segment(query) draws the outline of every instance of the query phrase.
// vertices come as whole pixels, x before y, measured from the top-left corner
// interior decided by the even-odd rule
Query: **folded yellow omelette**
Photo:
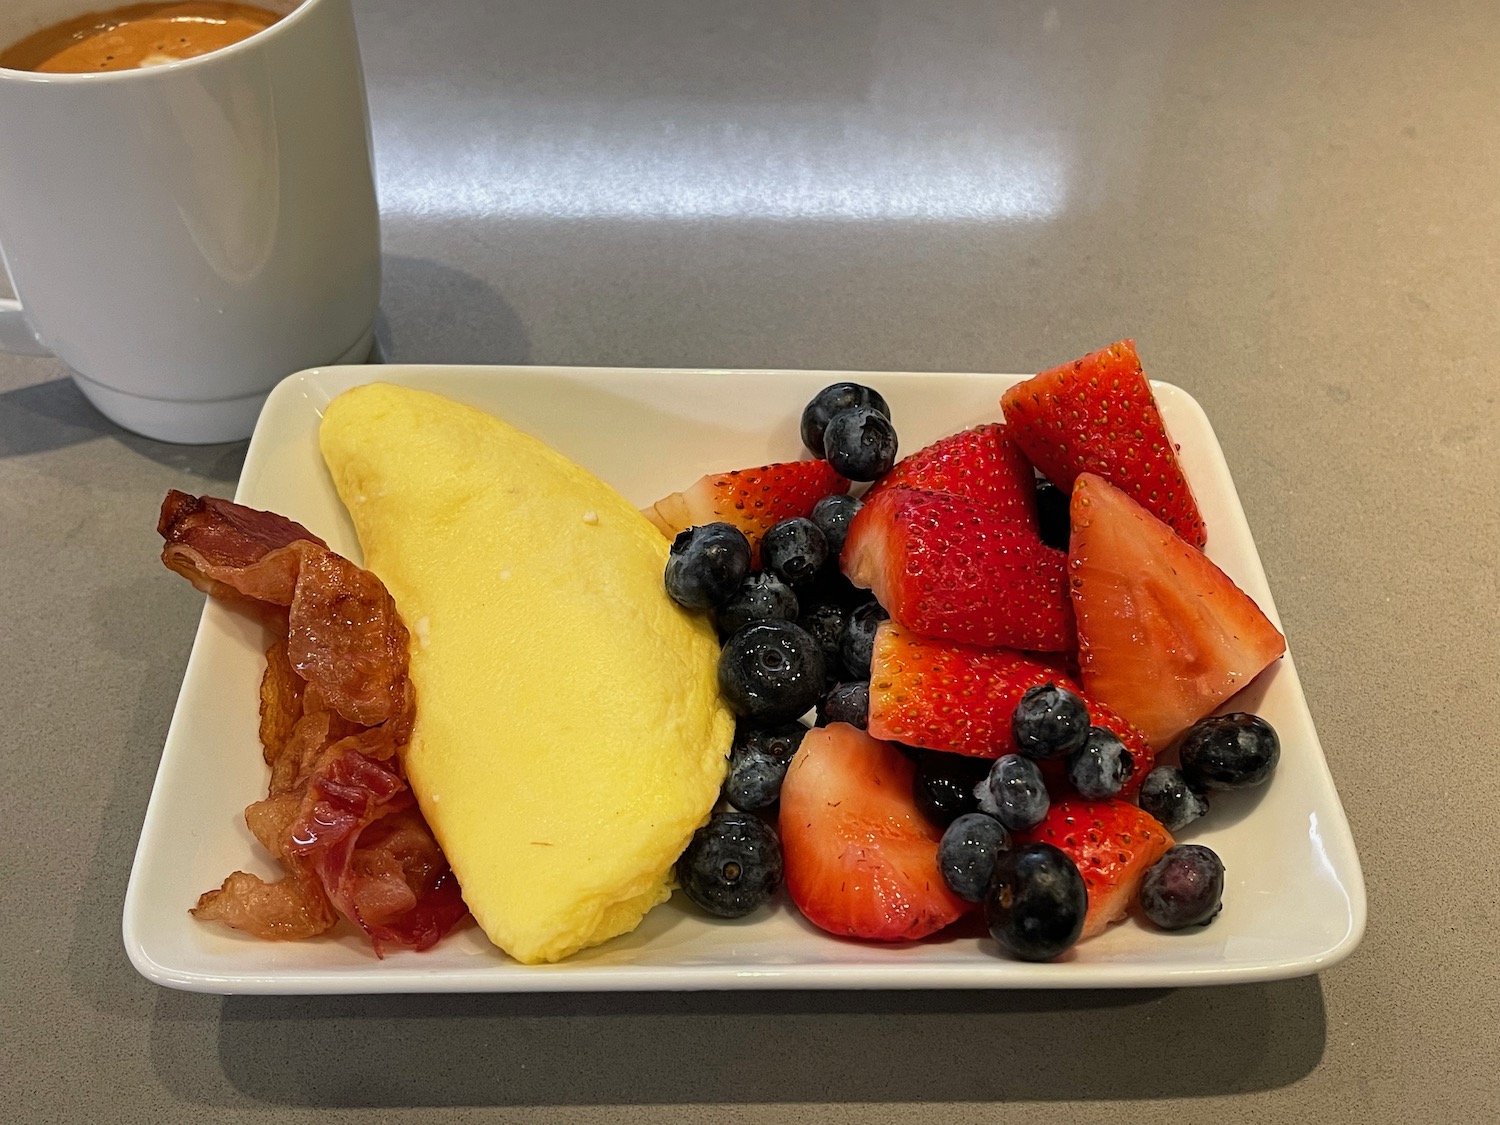
[[[320,433],[322,453],[363,545],[364,564],[384,581],[410,631],[418,716],[403,761],[422,810],[449,859],[476,920],[493,942],[522,963],[551,962],[635,928],[644,914],[671,894],[673,863],[716,802],[734,726],[716,687],[717,640],[707,618],[684,611],[665,594],[662,577],[669,544],[619,493],[555,451],[497,418],[434,394],[375,383],[340,394],[326,409]]]

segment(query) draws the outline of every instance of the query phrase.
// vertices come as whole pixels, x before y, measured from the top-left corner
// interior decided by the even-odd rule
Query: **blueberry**
[[[687,897],[707,912],[726,919],[745,916],[770,899],[783,880],[783,853],[776,832],[759,817],[739,811],[714,813],[707,825],[697,830],[677,862],[677,877]]]
[[[916,767],[913,780],[913,797],[920,811],[935,825],[943,828],[963,814],[975,812],[978,806],[974,793],[975,787],[988,773],[992,763],[987,759],[940,751],[925,751],[916,757]]]
[[[1160,928],[1171,930],[1208,924],[1220,913],[1224,882],[1224,867],[1216,853],[1202,844],[1176,845],[1147,871],[1141,886],[1140,899],[1142,908],[1147,917]]]
[[[776,575],[768,573],[755,573],[745,578],[738,589],[716,612],[716,620],[721,635],[726,638],[752,622],[760,620],[795,620],[799,613],[798,599],[794,591]]]
[[[870,676],[876,630],[882,622],[888,619],[889,615],[879,603],[871,601],[855,609],[850,613],[840,643],[840,655],[846,668],[853,677],[866,679]]]
[[[847,611],[874,600],[874,593],[869,589],[856,586],[834,566],[829,565],[812,586],[805,601],[810,602],[829,602],[837,605]]]
[[[1181,770],[1168,766],[1158,766],[1148,773],[1141,786],[1138,796],[1139,806],[1156,819],[1170,832],[1175,833],[1208,812],[1209,806],[1206,796],[1192,790]]]
[[[828,424],[824,440],[824,454],[835,470],[847,478],[857,481],[873,481],[888,472],[896,461],[898,446],[897,434],[889,417],[870,407],[856,407],[835,415]]]
[[[1019,751],[1030,758],[1041,760],[1069,754],[1083,745],[1089,734],[1090,717],[1084,701],[1074,692],[1050,682],[1027,689],[1012,715],[1012,732]]]
[[[1054,845],[1038,842],[1000,853],[983,903],[988,930],[1002,948],[1024,961],[1050,960],[1069,949],[1080,937],[1087,910],[1087,889],[1074,860]]]
[[[846,494],[835,494],[822,498],[813,508],[810,517],[822,532],[827,543],[830,561],[836,565],[846,539],[849,525],[862,506],[861,500]]]
[[[944,881],[953,893],[970,902],[981,902],[989,885],[998,855],[1010,846],[1009,834],[999,821],[983,813],[971,812],[959,816],[945,830],[938,846],[938,865]]]
[[[794,721],[766,728],[737,727],[730,753],[728,773],[723,786],[723,797],[736,808],[748,812],[765,809],[776,803],[787,767],[808,729],[800,723]]]
[[[828,546],[821,530],[809,519],[800,517],[780,521],[767,530],[761,542],[762,565],[792,587],[805,587],[819,574],[828,558]]]
[[[1103,800],[1117,795],[1134,767],[1133,757],[1118,736],[1104,727],[1091,727],[1088,732],[1084,744],[1067,757],[1066,767],[1069,780],[1078,794],[1086,800]]]
[[[1279,739],[1271,725],[1258,716],[1246,713],[1234,713],[1201,719],[1189,729],[1180,745],[1179,751],[1182,771],[1191,787],[1200,790],[1226,790],[1252,787],[1267,781],[1279,761]]]
[[[818,601],[810,604],[805,604],[796,622],[814,637],[824,652],[826,665],[831,674],[837,675],[842,666],[840,651],[840,642],[848,619],[848,611],[833,601]]]
[[[737,716],[755,723],[770,724],[797,718],[815,704],[824,691],[825,663],[821,648],[807,632],[789,621],[773,620],[752,623],[731,636],[722,649],[718,665],[718,680],[721,696]]]
[[[1034,827],[1046,816],[1050,803],[1042,774],[1035,762],[1016,754],[1007,754],[995,760],[987,776],[974,789],[980,811],[996,817],[1004,826],[1013,831],[1023,831]]]
[[[670,550],[664,577],[666,590],[673,599],[687,608],[701,610],[722,604],[732,596],[750,572],[750,545],[743,532],[727,523],[712,523],[686,529],[676,536]]]
[[[800,425],[801,438],[806,448],[816,456],[824,457],[825,432],[830,420],[838,413],[856,407],[871,407],[889,418],[891,410],[881,395],[871,387],[848,382],[827,386],[817,393],[804,409]]]
[[[869,707],[869,683],[865,681],[853,681],[836,684],[826,695],[817,708],[817,726],[823,726],[836,722],[848,723],[861,729],[867,728]]]
[[[1070,520],[1070,495],[1047,480],[1039,478],[1036,485],[1036,499],[1040,536],[1044,544],[1063,551],[1070,550],[1071,525]]]

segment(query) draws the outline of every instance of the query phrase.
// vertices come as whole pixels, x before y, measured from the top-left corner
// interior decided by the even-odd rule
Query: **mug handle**
[[[33,356],[49,356],[53,354],[38,342],[25,321],[20,302],[14,299],[0,298],[0,352]]]

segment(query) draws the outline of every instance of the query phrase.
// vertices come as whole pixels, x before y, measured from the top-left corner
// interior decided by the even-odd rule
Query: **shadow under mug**
[[[0,68],[0,252],[18,300],[0,300],[0,350],[54,355],[68,366],[81,390],[112,422],[151,438],[185,444],[236,440],[249,436],[268,391],[284,376],[307,367],[366,360],[371,351],[380,283],[379,219],[371,168],[368,112],[350,0],[283,0],[281,20],[245,40],[203,56],[143,69],[89,74],[49,74]],[[0,47],[99,6],[97,0],[6,0],[0,19]]]

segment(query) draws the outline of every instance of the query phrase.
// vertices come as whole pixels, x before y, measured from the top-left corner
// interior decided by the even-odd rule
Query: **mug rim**
[[[91,72],[40,72],[0,66],[0,81],[33,82],[43,84],[67,85],[108,81],[138,81],[151,75],[173,73],[213,62],[249,49],[288,25],[296,23],[304,12],[328,0],[297,0],[296,6],[271,25],[241,40],[204,54],[147,67],[139,67],[123,70]]]

